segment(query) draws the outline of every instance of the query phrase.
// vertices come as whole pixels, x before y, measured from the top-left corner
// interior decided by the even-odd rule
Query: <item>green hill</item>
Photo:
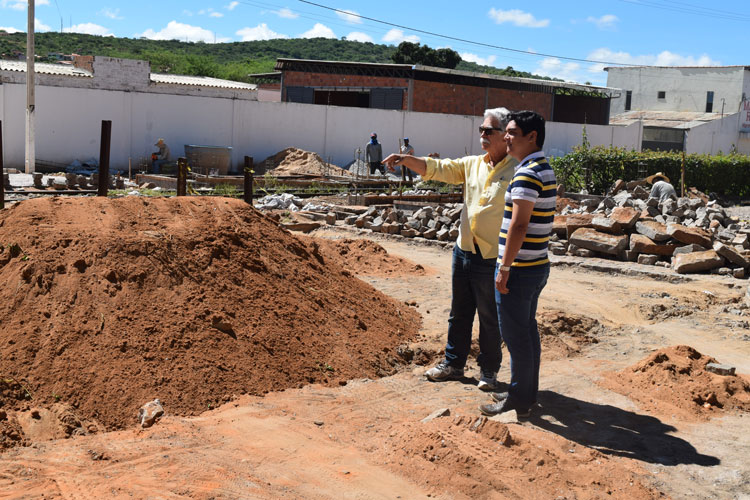
[[[157,40],[109,37],[72,33],[35,33],[36,52],[41,61],[54,61],[46,55],[53,53],[105,56],[149,60],[154,72],[214,77],[238,81],[248,81],[248,74],[272,72],[276,58],[292,58],[322,60],[392,63],[391,57],[396,50],[394,46],[324,38],[302,39],[277,39],[265,41],[237,42],[210,44],[199,42],[186,42],[175,40]],[[0,36],[0,58],[10,58],[14,51],[26,52],[26,33],[14,33]],[[550,79],[515,70],[511,67],[503,69],[462,61],[455,69],[511,76]]]

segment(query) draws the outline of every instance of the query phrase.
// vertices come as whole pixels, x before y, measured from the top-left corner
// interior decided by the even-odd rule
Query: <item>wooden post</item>
[[[177,163],[178,167],[177,186],[177,196],[187,196],[187,161],[185,157],[179,157]]]
[[[99,167],[98,190],[98,196],[106,197],[108,195],[109,181],[109,168],[111,137],[111,128],[112,122],[109,120],[102,120],[101,133]]]
[[[4,173],[3,150],[2,120],[0,123],[0,175]],[[2,179],[0,179],[0,209],[4,209],[5,199],[5,190],[4,175],[2,175]]]
[[[249,156],[244,156],[244,188],[243,197],[244,201],[252,206],[253,202],[253,173],[254,162],[253,158]]]

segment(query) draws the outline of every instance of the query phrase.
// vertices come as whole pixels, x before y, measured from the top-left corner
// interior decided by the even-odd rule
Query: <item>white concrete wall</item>
[[[707,68],[693,67],[612,67],[608,70],[607,86],[622,89],[621,97],[611,99],[611,116],[624,113],[626,90],[632,91],[631,110],[678,111],[705,112],[707,91],[714,91],[713,112],[722,113],[722,97],[724,101],[724,114],[736,113],[744,91],[747,92],[750,84],[750,73],[742,67]],[[666,91],[665,99],[657,99],[658,91]]]
[[[742,139],[745,134],[739,134],[739,120],[737,113],[715,120],[691,129],[688,133],[686,144],[686,152],[691,153],[708,154],[729,153],[735,147],[740,154],[750,154],[750,141]]]
[[[37,159],[65,164],[78,159],[98,158],[101,120],[112,120],[111,168],[125,170],[131,157],[134,166],[156,149],[154,143],[162,136],[169,145],[174,158],[184,155],[184,144],[227,146],[233,147],[232,164],[236,170],[242,164],[244,155],[252,156],[258,162],[287,147],[293,146],[316,152],[337,165],[345,165],[353,161],[355,149],[364,147],[373,131],[377,132],[385,154],[397,151],[399,138],[409,137],[419,155],[438,153],[445,158],[481,153],[477,131],[483,117],[311,105],[282,102],[263,102],[247,100],[74,88],[39,86],[37,90]],[[0,118],[3,122],[6,167],[22,168],[24,163],[25,91],[24,85],[5,83],[0,86]],[[637,125],[626,127],[586,125],[589,143],[640,149],[640,132]],[[555,156],[565,154],[581,143],[582,125],[549,122],[545,150]]]

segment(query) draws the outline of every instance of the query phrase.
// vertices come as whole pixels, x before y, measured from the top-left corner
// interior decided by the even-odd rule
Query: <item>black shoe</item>
[[[518,418],[528,418],[530,415],[530,408],[517,406],[510,398],[506,398],[502,402],[480,405],[479,410],[483,415],[490,416],[498,415],[515,409]]]

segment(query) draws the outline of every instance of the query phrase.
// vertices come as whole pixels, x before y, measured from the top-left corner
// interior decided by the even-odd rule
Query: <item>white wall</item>
[[[737,112],[742,96],[750,82],[749,72],[740,67],[612,67],[608,71],[607,86],[622,89],[621,97],[611,99],[611,116],[623,113],[627,90],[632,91],[631,110],[706,112],[707,91],[714,91],[713,112],[722,113],[722,99],[724,99],[724,114]],[[665,99],[657,99],[658,91],[666,91]]]
[[[371,132],[377,132],[385,154],[397,151],[399,138],[409,137],[419,155],[438,153],[445,158],[481,153],[477,131],[483,117],[312,105],[282,102],[264,102],[236,99],[40,86],[37,90],[37,159],[66,164],[75,159],[98,158],[101,120],[112,120],[111,168],[127,170],[129,157],[136,166],[139,158],[150,156],[157,138],[163,137],[169,145],[174,158],[184,155],[184,144],[233,146],[232,164],[237,170],[245,155],[253,156],[257,163],[283,149],[292,146],[315,152],[337,165],[346,165],[354,159],[354,151],[367,143]],[[25,91],[23,84],[0,84],[0,117],[3,121],[5,167],[22,168],[24,163]],[[640,128],[635,124],[627,127],[586,125],[590,145],[611,145],[640,150]],[[581,143],[583,125],[550,122],[547,126],[545,149],[551,157],[565,154]]]
[[[740,154],[750,154],[750,141],[743,140],[743,134],[739,134],[739,118],[737,113],[712,121],[689,130],[686,143],[686,153],[692,153],[709,154],[728,153],[735,147]]]

